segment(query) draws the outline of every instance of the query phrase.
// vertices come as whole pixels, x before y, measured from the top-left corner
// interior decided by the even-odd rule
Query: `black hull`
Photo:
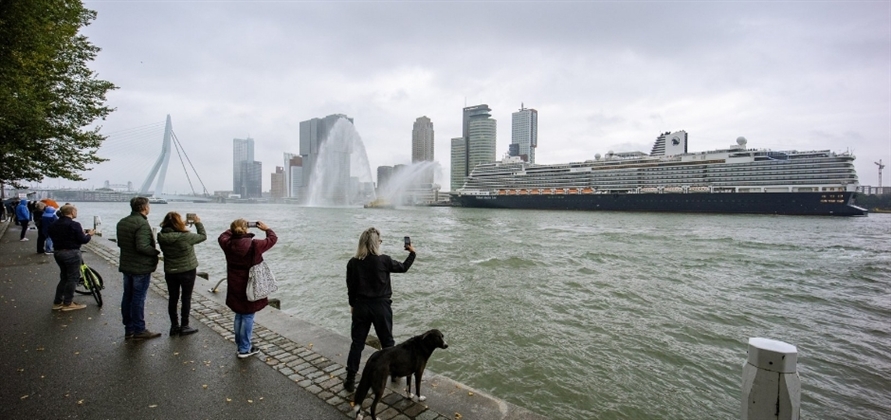
[[[796,193],[675,193],[653,194],[579,194],[557,195],[464,195],[457,198],[462,207],[485,208],[560,210],[623,211],[700,213],[750,214],[808,215],[867,216],[867,210],[850,204],[853,192],[800,192]]]

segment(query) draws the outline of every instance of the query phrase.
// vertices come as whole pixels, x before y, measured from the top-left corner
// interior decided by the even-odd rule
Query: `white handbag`
[[[268,297],[271,293],[275,292],[278,288],[274,275],[264,260],[249,269],[249,277],[246,292],[248,300],[252,302]]]

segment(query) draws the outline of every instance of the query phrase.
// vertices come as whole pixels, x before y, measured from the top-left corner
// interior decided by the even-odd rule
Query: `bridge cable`
[[[172,137],[174,141],[178,146],[180,148],[182,148],[182,152],[189,164],[195,174],[195,175],[202,187],[204,196],[208,196],[209,195],[205,185],[201,179],[196,169],[184,149],[175,133],[171,130]],[[190,185],[191,188],[191,182]],[[194,188],[193,191],[194,194]]]

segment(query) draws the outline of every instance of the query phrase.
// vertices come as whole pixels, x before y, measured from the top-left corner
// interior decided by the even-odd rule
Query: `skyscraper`
[[[452,139],[452,164],[451,183],[453,191],[463,185],[465,177],[469,175],[475,166],[481,163],[492,162],[496,160],[496,120],[491,118],[491,109],[485,104],[463,108],[463,145],[458,144],[457,138]],[[463,161],[456,163],[456,158]],[[456,167],[461,171],[455,172]],[[459,149],[463,148],[463,152]]]
[[[271,175],[271,185],[270,194],[272,198],[283,198],[287,196],[287,192],[285,180],[285,168],[280,166],[276,166],[275,171]]]
[[[252,138],[240,139],[235,138],[233,141],[233,193],[238,194],[243,198],[259,198],[262,194],[262,163],[254,161],[254,141]]]
[[[309,191],[309,185],[313,178],[317,176],[317,161],[323,143],[325,143],[336,123],[341,119],[346,119],[352,125],[353,119],[341,114],[332,114],[320,119],[316,118],[300,122],[300,154],[302,158],[302,187],[310,194],[318,193]],[[328,171],[331,178],[324,181],[331,188],[326,189],[324,198],[327,202],[338,205],[345,204],[348,199],[350,184],[350,144],[338,144],[327,148],[327,156],[326,163],[332,167],[318,169]]]
[[[537,147],[537,141],[538,115],[536,109],[527,109],[521,104],[520,110],[512,114],[512,122],[511,145],[517,144],[517,156],[523,157],[523,160],[531,163],[535,163],[535,150]]]
[[[412,136],[412,163],[427,161],[434,162],[434,131],[432,122],[427,116],[422,116],[417,118],[413,125]]]
[[[464,137],[451,138],[451,163],[450,168],[451,174],[450,191],[455,192],[463,186],[465,176],[463,175],[466,171],[466,142]]]
[[[490,114],[491,110],[485,105],[480,105],[486,109],[477,108],[470,116],[468,120],[467,153],[467,166],[465,176],[469,175],[478,164],[494,162],[496,159],[496,120],[491,118]]]

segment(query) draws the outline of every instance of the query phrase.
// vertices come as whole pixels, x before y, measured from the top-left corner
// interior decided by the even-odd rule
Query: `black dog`
[[[356,419],[362,419],[361,412],[361,406],[370,388],[374,394],[374,399],[370,407],[371,420],[376,419],[376,406],[382,397],[387,378],[407,377],[408,398],[412,398],[411,389],[411,376],[415,376],[415,388],[419,401],[424,401],[426,397],[421,396],[420,389],[421,379],[427,364],[428,359],[436,348],[448,349],[448,347],[441,332],[436,329],[432,329],[419,336],[415,336],[395,346],[378,351],[371,355],[365,366],[353,400]]]

